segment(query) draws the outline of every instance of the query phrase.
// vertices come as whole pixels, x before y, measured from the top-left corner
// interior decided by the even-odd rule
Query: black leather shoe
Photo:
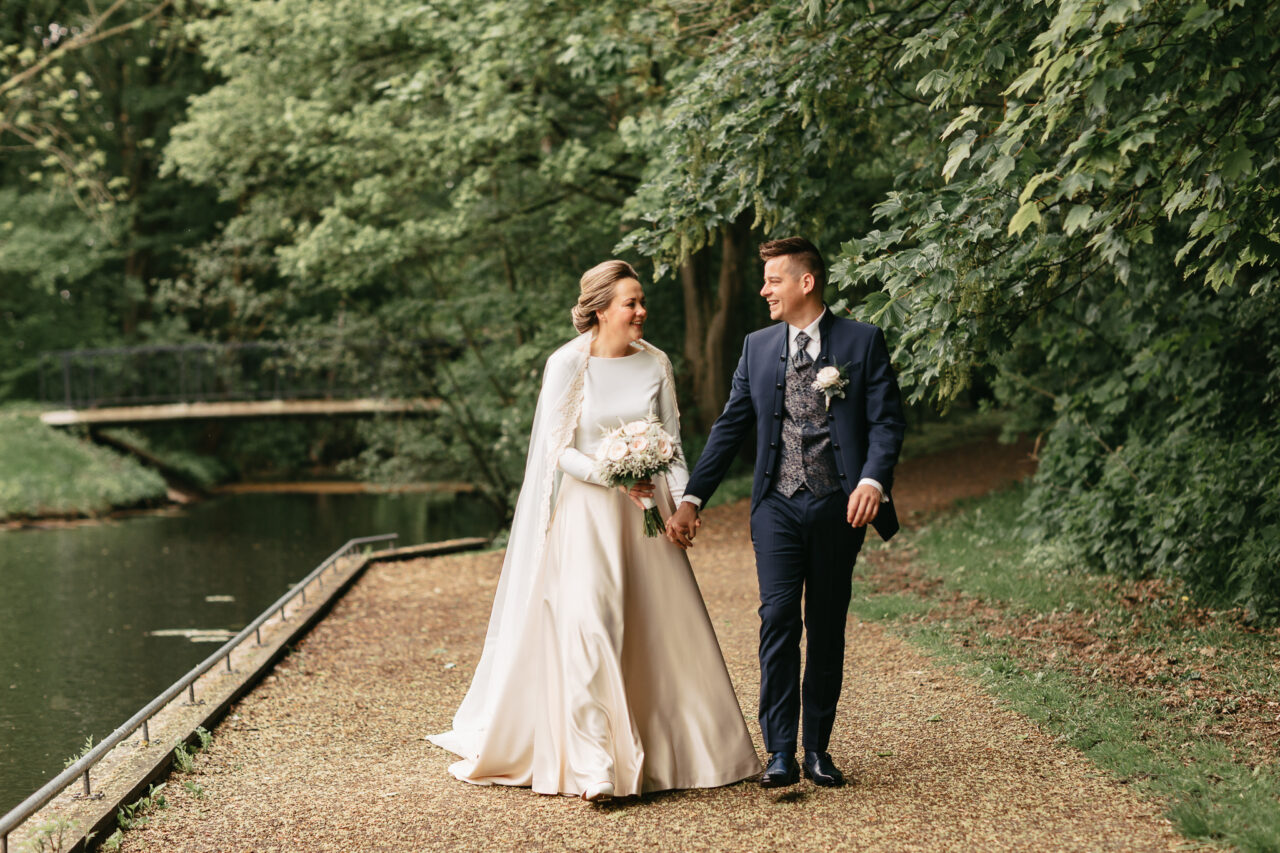
[[[839,787],[845,785],[845,779],[842,773],[833,763],[829,753],[825,752],[806,751],[804,756],[803,769],[804,775],[818,785],[824,787]]]
[[[760,787],[769,788],[785,787],[796,784],[799,780],[800,769],[793,754],[786,752],[776,752],[771,755],[769,763],[759,779]]]

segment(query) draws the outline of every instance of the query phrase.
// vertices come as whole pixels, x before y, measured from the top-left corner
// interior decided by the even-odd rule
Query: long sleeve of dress
[[[679,416],[674,387],[665,374],[658,395],[658,414],[664,429],[675,441],[681,450],[665,475],[674,504],[679,506],[690,476],[682,448]]]
[[[579,480],[597,485],[605,485],[596,473],[594,460],[581,451],[571,446],[564,450],[559,460],[559,466],[562,471]]]

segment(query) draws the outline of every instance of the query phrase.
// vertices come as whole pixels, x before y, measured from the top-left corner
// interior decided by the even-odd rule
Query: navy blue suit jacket
[[[906,428],[899,389],[882,332],[875,326],[835,316],[827,310],[820,324],[820,352],[816,367],[845,367],[848,381],[843,398],[833,397],[827,415],[839,482],[848,496],[862,477],[875,479],[891,494],[893,475]],[[779,323],[746,336],[726,406],[714,424],[707,443],[692,472],[684,494],[701,498],[705,504],[721,481],[753,422],[757,430],[757,449],[751,504],[752,511],[772,487],[779,468],[788,338],[787,323]],[[893,502],[882,504],[873,525],[886,541],[899,529]]]

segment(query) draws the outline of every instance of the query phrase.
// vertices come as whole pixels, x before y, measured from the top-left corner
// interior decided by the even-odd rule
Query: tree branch
[[[129,0],[114,0],[111,6],[100,14],[78,34],[47,54],[32,65],[0,84],[0,96],[19,86],[41,73],[56,61],[66,54],[104,40],[122,32],[136,27],[156,16],[172,4],[174,0],[162,0],[149,11],[128,22],[99,32],[99,28],[117,11],[126,4]]]

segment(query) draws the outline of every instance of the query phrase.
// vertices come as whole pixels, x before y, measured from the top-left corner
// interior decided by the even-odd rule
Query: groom
[[[697,532],[699,508],[714,493],[751,426],[756,426],[757,442],[750,522],[760,591],[760,647],[761,685],[759,721],[770,760],[759,781],[769,788],[796,784],[800,771],[795,756],[803,704],[803,773],[821,786],[840,786],[845,780],[827,750],[842,682],[846,616],[850,602],[852,569],[870,522],[885,540],[899,529],[889,491],[905,428],[899,391],[882,332],[874,326],[833,316],[822,301],[826,267],[817,249],[804,238],[794,237],[761,244],[765,281],[761,291],[777,324],[748,335],[732,381],[730,396],[691,475],[681,503],[666,525],[668,538],[687,549]],[[807,657],[801,684],[800,645],[802,626],[807,628]]]

